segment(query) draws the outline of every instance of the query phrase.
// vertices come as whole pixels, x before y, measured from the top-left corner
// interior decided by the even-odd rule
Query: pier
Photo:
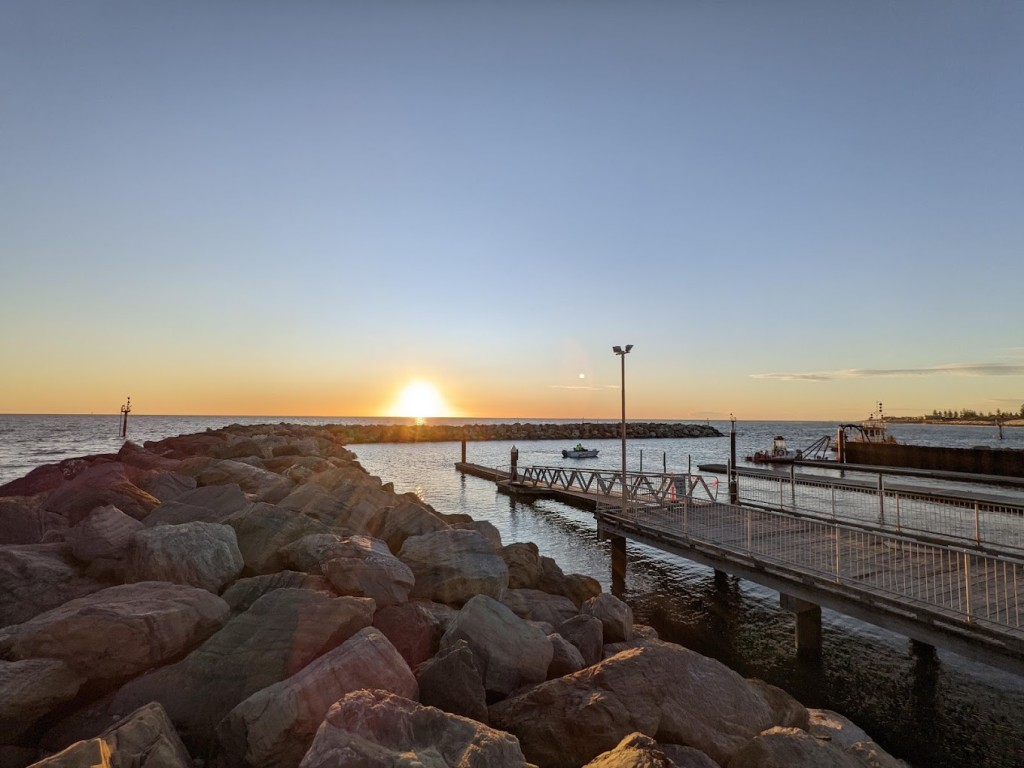
[[[624,500],[622,472],[529,466],[490,468],[459,462],[456,469],[495,481],[500,491],[521,497],[548,497],[594,511],[598,536],[611,542],[613,584],[625,577],[627,539],[766,586],[780,593],[780,605],[796,615],[796,648],[800,655],[817,655],[821,646],[821,608],[827,608],[907,636],[918,642],[942,648],[1024,675],[1024,507],[988,499],[943,495],[915,489],[789,473],[739,477],[732,504],[724,487],[701,475],[626,472]]]

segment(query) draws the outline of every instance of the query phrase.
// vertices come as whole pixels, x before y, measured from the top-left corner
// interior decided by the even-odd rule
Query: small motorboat
[[[572,449],[563,449],[562,454],[563,458],[597,458],[599,451],[595,449],[586,449],[582,444],[578,444]]]

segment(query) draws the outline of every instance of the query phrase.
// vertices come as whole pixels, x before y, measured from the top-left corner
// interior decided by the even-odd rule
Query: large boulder
[[[580,610],[581,615],[592,616],[600,620],[603,628],[603,638],[605,643],[613,643],[631,640],[633,635],[633,614],[631,608],[623,601],[608,593],[603,593],[584,602]]]
[[[332,552],[330,558],[323,563],[324,574],[334,589],[340,594],[373,598],[379,608],[406,603],[414,583],[413,573],[407,565],[393,555],[384,542],[364,536],[354,536],[341,541],[341,548]]]
[[[135,533],[130,542],[128,558],[127,581],[163,581],[199,587],[217,593],[241,573],[243,561],[234,530],[228,525],[213,523],[194,522],[190,523],[145,528]]]
[[[555,628],[556,632],[578,649],[584,662],[585,666],[593,665],[602,659],[604,655],[603,626],[600,619],[592,616],[576,615]]]
[[[522,618],[532,621],[545,622],[553,626],[557,626],[570,619],[579,613],[577,606],[568,598],[560,595],[554,595],[534,589],[515,589],[509,588],[500,601]]]
[[[288,545],[309,534],[328,534],[333,532],[329,527],[305,515],[299,514],[273,504],[258,503],[229,517],[225,522],[234,529],[247,572],[256,575],[270,573],[286,568],[280,557],[280,551]]]
[[[557,633],[547,635],[552,644],[553,654],[548,670],[547,679],[552,679],[574,673],[586,667],[587,664],[579,650],[574,645]]]
[[[294,487],[294,483],[290,480],[260,467],[230,459],[223,459],[203,466],[194,475],[200,486],[221,485],[236,483],[245,493],[253,495],[256,500],[271,503],[275,503],[286,497]]]
[[[728,764],[730,768],[775,768],[779,766],[798,766],[802,768],[865,768],[865,763],[828,741],[817,738],[798,728],[775,727],[767,730],[753,738],[734,754]],[[876,763],[877,768],[882,768],[882,764]]]
[[[810,709],[808,732],[817,739],[828,742],[834,747],[857,758],[868,768],[908,768],[906,763],[893,757],[886,752],[864,731],[847,718],[831,710],[819,709]]]
[[[30,726],[57,707],[74,698],[84,680],[62,661],[55,659],[27,659],[11,662],[0,660],[0,722],[3,726],[0,730],[0,744],[12,744]]]
[[[502,547],[501,554],[509,569],[509,589],[537,589],[543,573],[538,547],[532,542],[516,542]]]
[[[381,766],[428,765],[440,768],[527,768],[528,764],[515,737],[469,719],[447,713],[386,692],[365,690],[350,693],[330,708],[299,768],[335,768],[363,766]]]
[[[218,725],[217,732],[226,765],[254,768],[295,768],[308,749],[319,726],[330,707],[348,693],[362,689],[385,690],[409,699],[418,699],[418,687],[415,677],[393,646],[378,629],[369,627],[359,631],[341,645],[315,660],[291,677],[257,692],[236,706]]]
[[[483,676],[485,689],[490,700],[503,697],[522,686],[545,681],[553,653],[551,642],[539,628],[521,619],[499,602],[485,595],[478,595],[468,601],[454,618],[441,640],[440,648],[443,652],[461,640],[466,642],[476,658]]]
[[[333,589],[324,577],[301,572],[287,570],[237,580],[223,592],[221,596],[229,606],[234,615],[248,610],[254,602],[265,594],[277,589],[288,588],[305,589],[322,592],[335,597]]]
[[[588,600],[599,595],[602,591],[600,583],[594,578],[580,574],[565,574],[553,559],[542,555],[540,559],[542,572],[537,588],[548,593],[566,596],[574,602],[578,607]]]
[[[422,502],[410,493],[397,497],[397,501],[379,511],[368,523],[369,530],[374,537],[385,542],[392,553],[400,552],[404,543],[409,537],[432,533],[448,529],[448,524]]]
[[[625,651],[577,673],[542,683],[526,692],[490,706],[490,723],[517,736],[530,762],[554,768],[577,766],[614,747],[634,730],[666,742],[692,745],[723,765],[754,736],[775,725],[770,709],[759,694],[743,678],[720,663],[678,646],[665,643]]]
[[[73,556],[77,559],[87,563],[100,558],[124,558],[133,533],[145,527],[143,523],[125,514],[113,506],[96,507],[81,522],[65,531],[64,539],[70,545]]]
[[[406,539],[398,556],[413,572],[416,582],[409,596],[460,606],[474,596],[483,594],[499,600],[507,587],[508,569],[505,563],[482,535],[474,531],[448,529]]]
[[[76,742],[62,751],[33,764],[33,768],[173,768],[193,768],[193,761],[166,714],[158,703],[149,703],[117,722],[95,738]]]
[[[44,503],[48,510],[65,517],[70,525],[75,525],[97,507],[111,505],[115,506],[127,515],[139,520],[144,519],[152,509],[160,503],[157,499],[130,482],[123,464],[116,462],[106,462],[92,465],[52,492]]]
[[[462,639],[416,668],[415,673],[420,692],[419,699],[422,704],[436,707],[450,713],[467,717],[487,724],[487,703],[482,673],[468,644]]]
[[[118,691],[109,708],[112,715],[122,715],[150,701],[163,704],[189,749],[203,755],[212,747],[214,727],[229,711],[251,695],[296,673],[310,662],[343,642],[372,621],[373,600],[348,597],[334,597],[303,589],[276,589],[260,598],[245,612],[233,618],[219,631],[181,661],[129,682]]]
[[[13,496],[9,497],[0,497],[0,545],[19,544],[38,544],[50,528],[66,526],[66,522],[59,516],[45,511],[40,497],[30,497]]]
[[[197,487],[196,478],[174,472],[162,472],[141,478],[134,479],[135,484],[143,490],[163,503],[177,499],[183,494]]]
[[[418,600],[414,600],[404,604],[386,607],[377,611],[373,620],[373,625],[382,631],[399,652],[412,669],[436,654],[439,648],[441,638],[457,612],[451,607],[440,603]]]
[[[60,659],[83,678],[95,683],[107,684],[133,677],[144,671],[169,662],[197,646],[218,629],[228,614],[228,606],[223,600],[205,590],[162,582],[142,582],[111,587],[71,601],[21,624],[0,629],[0,652],[12,659],[43,658]]]
[[[0,627],[20,623],[74,599],[98,591],[106,585],[81,573],[68,544],[55,544],[17,545],[0,547]]]

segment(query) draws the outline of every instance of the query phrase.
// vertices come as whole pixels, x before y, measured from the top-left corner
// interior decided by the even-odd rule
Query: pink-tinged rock
[[[501,602],[522,618],[532,621],[545,622],[556,627],[579,613],[575,604],[569,599],[560,595],[554,595],[533,589],[513,589],[509,588],[503,596]]]
[[[481,534],[489,543],[494,551],[500,555],[503,547],[500,534],[497,528],[491,522],[484,520],[471,520],[466,522],[449,524],[451,528],[465,530],[472,530]]]
[[[427,707],[383,691],[358,691],[348,695],[330,708],[301,764],[300,768],[367,768],[371,766],[430,765],[442,768],[527,768],[528,764],[515,737],[469,719],[446,713],[434,707]]]
[[[14,744],[21,735],[38,720],[62,704],[74,698],[84,680],[59,659],[27,659],[13,662],[0,661],[0,744]]]
[[[70,545],[73,556],[80,561],[88,563],[98,558],[120,558],[126,556],[128,544],[133,534],[144,527],[143,523],[125,514],[115,507],[108,506],[94,508],[81,522],[65,531],[64,539]]]
[[[46,500],[45,505],[48,510],[61,515],[67,519],[70,525],[74,525],[84,518],[96,507],[113,505],[126,514],[138,520],[144,519],[152,508],[159,504],[159,500],[131,483],[122,464],[115,462],[94,464],[53,491]]]
[[[809,714],[809,724],[808,731],[814,738],[827,742],[835,748],[855,757],[865,766],[872,768],[908,768],[906,763],[892,756],[884,750],[864,731],[847,718],[833,711],[821,709],[810,709]]]
[[[137,486],[159,500],[164,503],[175,500],[183,494],[198,487],[195,478],[187,475],[176,473],[161,472],[132,480]]]
[[[144,582],[111,587],[71,601],[21,624],[0,629],[0,652],[12,659],[45,658],[60,659],[86,680],[103,684],[123,680],[170,661],[198,645],[219,628],[228,614],[228,606],[224,601],[205,590],[160,582]]]
[[[117,454],[117,460],[128,467],[144,470],[157,471],[167,473],[174,473],[179,469],[181,462],[175,459],[168,458],[152,452],[132,441],[128,440],[122,445]]]
[[[362,536],[353,536],[341,541],[340,545],[323,564],[324,575],[339,594],[373,598],[379,608],[406,603],[414,583],[414,576],[409,567],[393,555],[384,542]]]
[[[193,522],[180,525],[161,526],[139,530],[132,537],[128,552],[127,581],[163,581],[200,587],[216,594],[226,585],[235,580],[244,566],[234,530],[230,526],[214,523]]]
[[[751,678],[746,681],[761,698],[769,709],[772,723],[779,726],[794,727],[804,730],[808,730],[810,726],[810,714],[808,709],[791,695],[782,689],[756,678]]]
[[[370,627],[359,631],[341,645],[313,661],[293,676],[259,691],[236,706],[218,725],[217,732],[226,765],[256,768],[295,768],[308,749],[321,722],[332,705],[347,694],[360,689],[385,690],[408,699],[418,699],[418,687],[415,677],[396,650],[378,629]]]
[[[518,688],[545,680],[553,654],[552,644],[543,631],[521,619],[498,601],[484,595],[478,595],[467,602],[458,613],[441,639],[440,648],[442,652],[463,639],[473,652],[483,676],[485,689],[490,700],[505,696]]]
[[[682,745],[661,743],[660,747],[663,753],[672,761],[676,768],[720,768],[719,764],[698,749]]]
[[[103,589],[106,585],[84,575],[71,554],[70,547],[65,544],[10,545],[0,548],[0,627],[20,623],[74,599]]]
[[[166,714],[158,703],[149,703],[116,723],[95,738],[77,742],[58,753],[33,764],[32,768],[175,768],[193,768],[193,761]]]
[[[545,682],[522,694],[490,706],[490,723],[517,736],[529,761],[552,768],[565,768],[581,765],[602,752],[613,749],[624,737],[635,731],[672,743],[694,746],[723,765],[759,732],[776,725],[764,700],[742,677],[718,662],[678,646],[665,643],[626,651],[574,674]]]
[[[238,545],[243,557],[247,574],[260,575],[287,569],[279,553],[288,545],[309,534],[329,534],[333,532],[325,525],[309,517],[272,504],[258,503],[231,516],[225,522],[235,530]]]
[[[165,708],[189,749],[198,754],[205,754],[213,747],[215,726],[229,711],[251,695],[296,673],[313,660],[339,645],[371,622],[374,607],[372,599],[335,597],[303,589],[278,589],[259,598],[249,610],[231,619],[218,632],[180,661],[128,682],[118,691],[109,708],[111,714],[122,715],[150,701],[157,701]]]
[[[675,764],[662,750],[654,738],[635,732],[622,739],[616,747],[596,757],[582,768],[676,768]]]
[[[379,609],[374,616],[373,625],[382,631],[412,669],[436,654],[440,645],[440,640],[457,611],[449,606],[439,603],[417,600],[402,604]]]
[[[499,600],[507,587],[508,571],[506,564],[484,537],[475,531],[459,530],[443,530],[434,533],[407,538],[398,556],[412,571],[415,577],[415,584],[409,596],[460,606],[475,595],[486,595]]]
[[[382,488],[379,479],[370,476],[356,466],[348,465],[313,474],[306,482],[298,486],[286,497],[278,503],[285,508],[300,512],[321,522],[338,532],[346,534],[356,534],[369,533],[369,522],[384,509],[394,503],[395,495]]]
[[[624,602],[618,598],[608,593],[603,593],[582,603],[580,614],[598,618],[602,623],[605,643],[612,643],[631,640],[633,635],[633,616],[631,608]]]

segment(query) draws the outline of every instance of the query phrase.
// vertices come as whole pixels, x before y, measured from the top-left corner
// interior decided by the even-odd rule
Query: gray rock
[[[323,566],[325,576],[339,594],[373,598],[379,608],[406,603],[414,583],[414,577],[410,568],[392,554],[384,542],[362,536],[354,536],[342,541],[348,556],[333,555]]]
[[[412,571],[415,577],[415,585],[409,596],[455,605],[460,605],[479,593],[499,600],[507,587],[508,569],[504,562],[482,535],[474,531],[458,530],[444,530],[434,533],[407,538],[398,556]]]
[[[733,755],[728,764],[730,768],[774,768],[778,766],[798,766],[802,768],[865,768],[865,764],[852,755],[826,741],[814,737],[799,728],[776,727],[766,730],[753,738]]]
[[[543,573],[538,547],[532,542],[517,542],[502,547],[501,554],[509,569],[509,589],[537,589]]]
[[[129,542],[133,534],[144,527],[143,523],[125,514],[113,506],[96,507],[81,522],[65,531],[64,539],[70,545],[73,556],[77,559],[87,563],[99,558],[109,558],[120,559],[125,556]]]
[[[336,595],[330,585],[324,577],[296,571],[279,571],[279,572],[241,579],[237,580],[223,592],[222,597],[229,606],[234,615],[248,610],[254,602],[265,594],[275,590],[285,588],[306,589],[325,593],[332,597]]]
[[[580,610],[581,615],[593,616],[601,621],[603,629],[605,643],[612,643],[631,640],[633,635],[633,616],[631,608],[619,598],[607,593],[603,593],[583,603]]]
[[[547,679],[552,679],[574,673],[582,669],[587,665],[581,653],[574,645],[557,633],[549,633],[548,637],[552,644],[553,654],[547,673]]]
[[[111,715],[122,715],[151,700],[161,703],[176,726],[185,744],[196,754],[206,754],[213,745],[213,728],[229,711],[251,695],[296,673],[314,659],[339,645],[361,629],[369,625],[373,614],[373,602],[367,598],[333,597],[303,589],[278,589],[259,598],[248,611],[233,618],[219,631],[181,661],[129,682],[118,691],[109,708]]]
[[[310,533],[328,534],[333,532],[326,525],[306,516],[272,504],[258,503],[231,516],[225,522],[234,528],[247,571],[254,575],[270,573],[285,569],[280,557],[280,550]]]
[[[417,699],[418,687],[413,674],[394,648],[379,630],[369,627],[359,631],[341,645],[313,661],[293,676],[257,692],[236,706],[216,728],[226,765],[256,768],[295,768],[308,749],[319,726],[331,705],[352,691],[363,689],[385,690],[405,698]]]
[[[595,664],[603,658],[603,626],[600,619],[592,616],[578,615],[556,627],[556,632],[578,649],[587,667]]]
[[[501,602],[522,618],[532,621],[546,622],[556,627],[580,613],[575,604],[569,599],[560,595],[554,595],[534,589],[513,589],[509,588],[503,595]]]
[[[74,599],[100,590],[106,585],[83,574],[72,556],[69,545],[59,544],[12,545],[0,548],[0,627],[20,623]]]
[[[0,660],[0,722],[3,726],[0,730],[0,744],[15,744],[20,735],[38,720],[60,705],[74,698],[84,680],[59,659],[28,659],[11,662]]]
[[[525,685],[545,681],[553,653],[551,642],[542,631],[521,619],[498,601],[484,595],[478,595],[467,602],[455,617],[440,641],[440,650],[447,650],[461,640],[465,641],[473,652],[483,676],[485,689],[489,699],[500,698]]]
[[[12,659],[43,658],[60,659],[86,680],[103,684],[123,680],[165,663],[195,647],[219,628],[228,614],[228,607],[224,601],[205,590],[161,582],[143,582],[111,587],[71,601],[23,623],[0,630],[0,652]]]
[[[432,533],[448,529],[449,525],[430,508],[414,496],[404,495],[398,497],[392,504],[380,510],[368,523],[368,528],[374,537],[384,541],[392,553],[399,553],[403,545],[409,537]]]
[[[412,669],[436,654],[439,649],[441,638],[456,614],[456,610],[444,604],[419,600],[415,600],[404,604],[382,608],[374,614],[373,625],[382,631]]]
[[[487,703],[482,674],[471,649],[465,641],[460,640],[418,667],[415,671],[420,691],[419,700],[423,705],[436,707],[452,714],[468,717],[482,723],[487,723]]]
[[[222,485],[236,483],[246,494],[252,494],[256,500],[271,503],[275,503],[286,497],[293,489],[294,483],[286,478],[257,466],[229,458],[225,458],[205,466],[194,474],[199,486]]]
[[[637,732],[625,736],[613,749],[599,755],[586,764],[583,768],[676,768],[675,764],[662,750],[659,744],[653,738]]]
[[[179,525],[169,525],[139,530],[132,537],[128,552],[127,581],[162,581],[199,587],[217,593],[241,573],[243,561],[234,530],[230,526],[214,523],[193,522]]]

